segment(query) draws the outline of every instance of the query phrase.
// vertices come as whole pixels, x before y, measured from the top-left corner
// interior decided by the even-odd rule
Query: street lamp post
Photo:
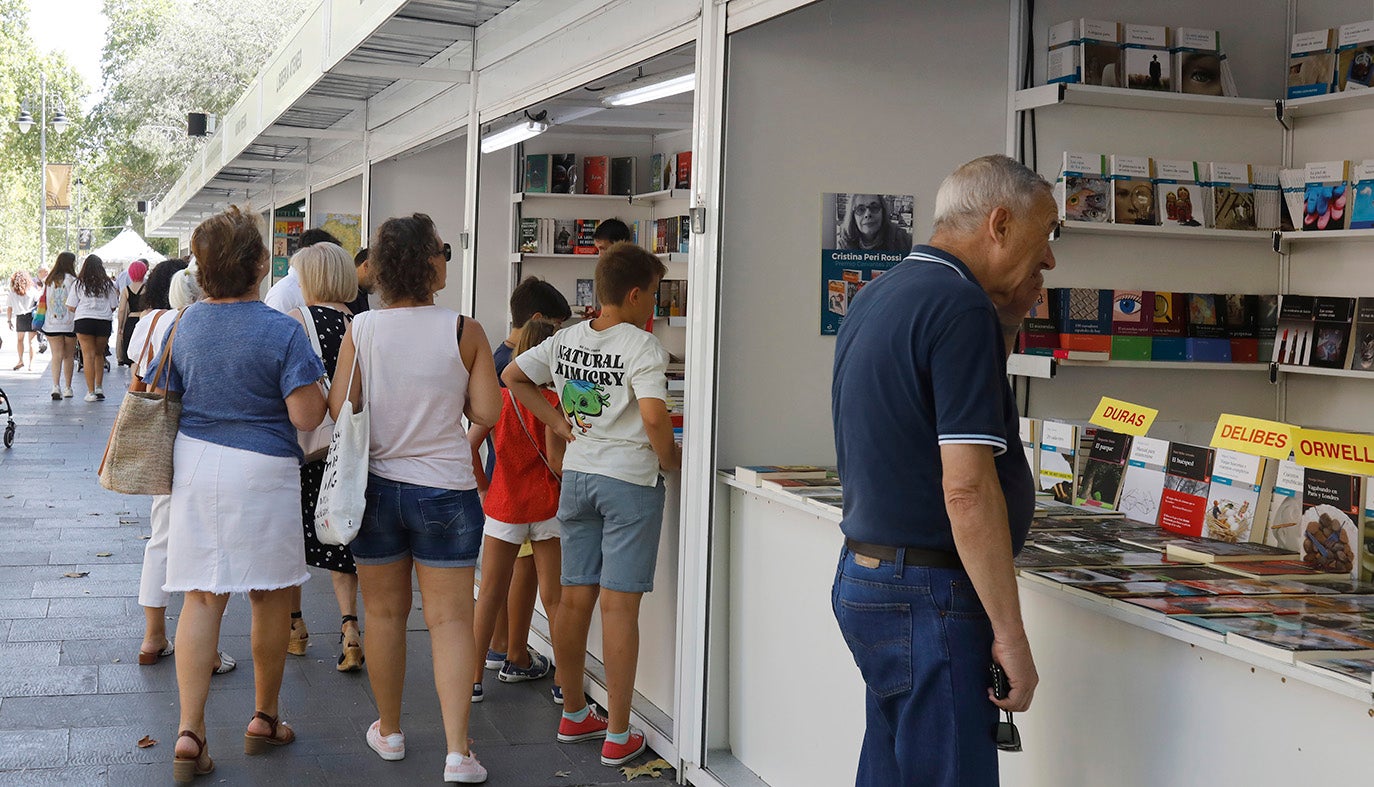
[[[39,171],[40,191],[40,267],[47,264],[47,204],[46,181],[46,132],[48,123],[47,104],[46,73],[40,70],[40,167]],[[34,124],[33,118],[27,107],[27,100],[22,107],[16,123],[21,133],[26,134]],[[69,121],[64,111],[59,107],[52,117],[52,124],[56,133],[61,134],[66,130]]]

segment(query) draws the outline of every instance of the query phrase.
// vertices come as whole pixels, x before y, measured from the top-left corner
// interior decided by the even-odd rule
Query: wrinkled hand
[[[994,697],[992,689],[988,690],[989,697],[998,708],[1013,712],[1023,712],[1029,708],[1038,681],[1038,677],[1028,642],[1023,635],[1016,640],[1007,642],[994,638],[992,649],[992,657],[1002,668],[1011,687],[1009,695],[1004,699],[999,700]]]

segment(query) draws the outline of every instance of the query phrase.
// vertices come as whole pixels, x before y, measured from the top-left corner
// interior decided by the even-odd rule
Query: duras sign
[[[1090,420],[1093,424],[1112,431],[1138,436],[1145,435],[1156,418],[1159,410],[1107,397],[1103,397]]]

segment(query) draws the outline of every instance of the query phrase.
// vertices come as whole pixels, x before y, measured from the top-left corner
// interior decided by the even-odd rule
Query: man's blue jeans
[[[866,684],[866,730],[856,776],[857,787],[908,785],[976,787],[998,784],[998,765],[995,741],[998,711],[989,699],[992,626],[964,570],[907,566],[885,561],[872,568],[856,563],[856,556],[846,548],[842,551],[832,592],[832,606],[840,628]]]

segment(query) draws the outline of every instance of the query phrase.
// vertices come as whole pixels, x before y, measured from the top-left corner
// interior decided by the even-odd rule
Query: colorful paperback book
[[[1292,580],[1304,582],[1316,580],[1336,580],[1348,578],[1349,576],[1320,571],[1310,567],[1298,560],[1261,560],[1259,561],[1231,562],[1219,564],[1220,567],[1227,571],[1243,577],[1255,579],[1275,579]]]
[[[1246,614],[1302,614],[1313,609],[1306,598],[1275,598],[1255,595],[1245,596],[1230,595],[1226,596],[1182,597],[1127,597],[1119,599],[1120,601],[1153,610],[1168,615],[1223,615]]]
[[[556,219],[554,223],[553,254],[570,254],[574,253],[577,236],[576,220],[568,219]]]
[[[1061,220],[1083,222],[1107,222],[1110,216],[1111,186],[1106,174],[1106,157],[1099,154],[1065,152],[1059,181],[1055,184],[1059,194],[1059,211]]]
[[[838,493],[841,484],[838,478],[828,477],[821,478],[776,478],[772,479],[766,478],[761,481],[760,487],[785,491],[791,491],[805,489],[826,488]]]
[[[1304,212],[1306,185],[1306,176],[1305,169],[1280,169],[1279,178],[1282,197],[1282,211],[1280,229],[1286,232],[1296,231],[1302,227],[1302,219]]]
[[[1110,353],[1112,346],[1113,291],[1087,288],[1061,288],[1056,291],[1059,297],[1060,331],[1059,342],[1062,349]]]
[[[636,181],[636,158],[632,156],[626,157],[615,157],[610,159],[610,194],[617,195],[633,195]]]
[[[1349,229],[1365,229],[1374,228],[1374,160],[1367,159],[1357,164],[1352,164],[1350,180],[1350,215],[1348,225]]]
[[[1056,499],[1067,503],[1072,497],[1072,487],[1074,482],[1080,429],[1076,425],[1058,421],[1045,420],[1041,424],[1039,460],[1039,487],[1041,491],[1053,493]]]
[[[576,279],[576,306],[586,308],[594,308],[596,304],[594,279]]]
[[[1155,300],[1153,291],[1131,290],[1113,290],[1113,301],[1111,359],[1116,360],[1136,360],[1147,361],[1152,359],[1154,306]]]
[[[1280,301],[1275,348],[1271,362],[1288,365],[1305,366],[1309,365],[1312,349],[1316,299],[1312,296],[1289,294],[1283,294]]]
[[[1025,353],[1047,355],[1060,348],[1058,322],[1057,318],[1058,302],[1055,291],[1042,288],[1024,320],[1018,337],[1019,351]]]
[[[1151,359],[1157,361],[1187,361],[1187,328],[1188,306],[1186,293],[1155,291],[1154,302]]]
[[[1129,435],[1098,428],[1093,437],[1091,447],[1086,459],[1082,464],[1083,469],[1075,494],[1075,504],[1112,510],[1116,509],[1122,490],[1123,477],[1133,438]]]
[[[1205,180],[1197,162],[1176,160],[1155,159],[1156,204],[1161,207],[1161,222],[1166,226],[1177,228],[1182,227],[1199,228],[1205,226],[1204,221],[1209,215],[1207,208],[1207,191],[1203,186]]]
[[[574,224],[575,228],[574,254],[591,255],[599,254],[595,244],[595,232],[600,223],[600,219],[577,219]]]
[[[1187,361],[1224,363],[1231,362],[1231,346],[1224,321],[1225,307],[1224,298],[1208,293],[1188,293],[1188,337],[1185,347]]]
[[[1110,178],[1112,190],[1111,221],[1118,224],[1155,225],[1159,223],[1156,202],[1153,161],[1147,156],[1125,156],[1113,154],[1110,159]]]
[[[1078,25],[1082,80],[1084,84],[1114,87],[1122,87],[1122,54],[1121,45],[1122,31],[1119,23],[1085,18],[1080,20]]]
[[[538,234],[539,219],[520,219],[519,251],[522,253],[539,253]]]
[[[1329,296],[1318,296],[1314,302],[1313,347],[1310,357],[1310,366],[1318,368],[1341,369],[1347,368],[1351,334],[1355,317],[1356,299],[1351,297]]]
[[[1233,83],[1224,77],[1224,71],[1229,71],[1221,50],[1219,33],[1215,30],[1195,28],[1177,28],[1174,32],[1174,45],[1171,51],[1172,68],[1175,78],[1174,91],[1191,94],[1222,96],[1236,96]]]
[[[678,189],[691,189],[692,151],[684,151],[676,154],[675,159],[675,181],[672,187]]]
[[[579,174],[577,166],[577,158],[575,154],[552,154],[551,159],[549,192],[554,193],[578,193],[577,183]]]
[[[1287,80],[1286,98],[1291,99],[1322,95],[1331,92],[1336,68],[1336,32],[1330,29],[1296,33],[1291,40]]]
[[[1359,688],[1367,690],[1374,690],[1374,656],[1353,657],[1333,657],[1300,662],[1299,667],[1324,675],[1334,677]]]
[[[655,153],[650,156],[650,192],[655,192],[665,190],[672,187],[665,184],[664,176],[666,164],[665,159],[665,154],[659,153]]]
[[[1174,540],[1166,544],[1165,555],[1172,560],[1202,563],[1215,563],[1245,561],[1254,561],[1291,560],[1297,557],[1296,553],[1286,551],[1280,548],[1257,543],[1216,541],[1211,539],[1193,539],[1191,540]]]
[[[1275,230],[1280,228],[1282,223],[1282,193],[1279,175],[1280,167],[1272,165],[1250,165],[1255,213],[1256,228],[1260,230]]]
[[[1305,472],[1303,467],[1290,459],[1278,460],[1275,478],[1272,489],[1263,543],[1300,554],[1303,539],[1300,524],[1302,517],[1302,494]]]
[[[1192,597],[1213,595],[1210,592],[1184,584],[1180,581],[1146,581],[1140,582],[1080,583],[1070,587],[1092,594],[1112,598],[1137,597]]]
[[[606,195],[610,193],[609,164],[609,156],[586,156],[583,161],[583,193],[599,195]]]
[[[1265,294],[1257,296],[1257,331],[1258,339],[1256,355],[1258,359],[1269,359],[1273,357],[1276,344],[1279,307],[1279,296],[1275,294]]]
[[[1210,167],[1209,179],[1212,192],[1213,216],[1213,226],[1218,229],[1239,230],[1257,230],[1257,224],[1251,168],[1249,164],[1241,164],[1213,162]]]
[[[529,193],[547,193],[550,187],[551,157],[547,154],[530,154],[525,156],[524,183],[523,191]]]
[[[1363,511],[1362,478],[1309,467],[1305,469],[1302,498],[1303,514],[1298,526],[1301,530],[1301,559],[1305,564],[1321,571],[1349,575],[1351,579],[1360,579],[1360,562],[1357,558],[1362,543],[1360,525]]]
[[[1374,650],[1374,638],[1359,633],[1310,624],[1306,619],[1325,617],[1320,615],[1285,615],[1243,619],[1248,623],[1240,624],[1241,629],[1226,632],[1226,642],[1284,661],[1291,662],[1298,659],[1327,658],[1353,652]]]
[[[1165,482],[1160,502],[1159,526],[1173,532],[1193,536],[1200,536],[1203,529],[1215,451],[1211,448],[1180,443],[1171,443],[1167,456]]]
[[[834,468],[811,465],[762,465],[758,466],[736,466],[735,471],[735,479],[741,483],[748,485],[758,486],[765,480],[792,478],[821,479],[827,478],[834,472]]]
[[[1133,24],[1128,23],[1123,26],[1123,58],[1126,81],[1125,86],[1129,88],[1159,91],[1174,91],[1170,53],[1170,28],[1164,26]]]
[[[1153,525],[1158,523],[1160,503],[1164,487],[1169,446],[1167,441],[1137,435],[1132,441],[1123,477],[1122,490],[1118,505],[1120,511],[1131,521]]]
[[[1339,28],[1337,43],[1336,88],[1337,92],[1369,89],[1374,83],[1374,21],[1363,21],[1343,25]]]
[[[1262,528],[1267,512],[1263,509],[1269,501],[1260,494],[1266,482],[1266,476],[1272,473],[1272,462],[1262,457],[1226,449],[1216,449],[1202,536],[1207,538],[1230,543],[1243,543],[1262,540]],[[1255,527],[1257,521],[1262,527]]]
[[[1306,164],[1304,178],[1305,185],[1303,214],[1301,231],[1332,231],[1345,229],[1348,217],[1347,206],[1347,185],[1349,178],[1349,163],[1345,161],[1325,161]]]

